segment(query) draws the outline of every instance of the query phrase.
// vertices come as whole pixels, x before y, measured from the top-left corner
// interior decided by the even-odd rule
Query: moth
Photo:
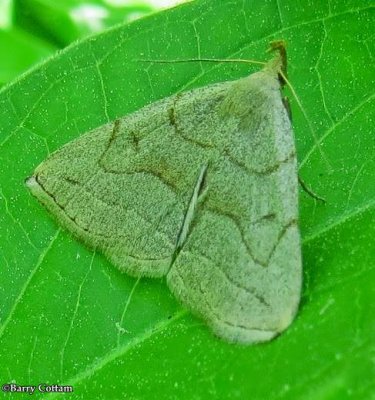
[[[27,182],[30,191],[53,215],[60,224],[88,246],[101,252],[118,268],[135,277],[165,277],[168,287],[184,306],[203,319],[217,336],[228,341],[246,344],[268,341],[286,329],[295,317],[300,299],[302,272],[300,236],[298,225],[298,183],[296,154],[291,122],[282,97],[283,71],[286,62],[285,49],[278,44],[279,53],[259,71],[241,79],[213,84],[162,99],[124,117],[95,129],[66,144],[41,163]]]

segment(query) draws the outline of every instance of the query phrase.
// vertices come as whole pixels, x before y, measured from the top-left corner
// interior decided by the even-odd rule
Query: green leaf
[[[98,32],[113,25],[141,17],[153,11],[153,8],[145,2],[136,1],[97,0],[91,0],[89,3],[81,0],[61,0],[57,1],[43,0],[17,0],[16,7],[16,16],[19,24],[49,40],[61,45],[66,45],[77,39],[81,38],[89,34]]]
[[[1,327],[0,332],[0,375],[2,383],[13,381],[20,384],[56,383],[74,385],[75,398],[194,399],[369,399],[375,396],[374,333],[375,325],[374,210],[375,188],[373,183],[374,159],[373,123],[374,119],[373,8],[365,1],[327,2],[225,1],[206,0],[194,2],[108,31],[73,45],[0,92],[0,264]],[[255,69],[245,64],[206,63],[158,64],[138,61],[147,58],[168,60],[200,57],[268,59],[264,51],[273,38],[286,39],[288,43],[289,77],[307,115],[305,119],[295,100],[291,99],[298,156],[304,181],[327,200],[327,204],[318,203],[302,192],[300,224],[303,238],[304,290],[298,317],[286,332],[268,344],[250,347],[227,344],[213,337],[208,329],[175,301],[162,280],[134,279],[120,273],[100,255],[91,252],[60,229],[28,191],[22,182],[49,153],[82,133],[165,96],[193,87],[244,76]]]
[[[55,51],[55,47],[18,28],[15,27],[7,30],[0,30],[0,54],[5,55],[0,58],[0,86],[13,79],[18,75]]]

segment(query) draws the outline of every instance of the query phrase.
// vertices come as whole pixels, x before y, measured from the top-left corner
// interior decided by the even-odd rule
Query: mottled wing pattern
[[[289,119],[282,101],[277,74],[266,70],[234,83],[217,111],[226,122],[224,130],[217,140],[222,144],[218,157],[209,161],[201,200],[186,241],[167,276],[169,286],[175,295],[185,304],[207,321],[217,335],[232,341],[247,343],[269,340],[287,327],[291,322],[297,310],[301,286],[301,263],[300,240],[297,222],[298,213],[297,170],[293,135]],[[190,100],[186,98],[176,102],[175,122],[183,135],[189,135],[189,139],[207,146],[202,136],[218,135],[217,129],[196,130],[194,119],[186,103],[193,104],[200,99]],[[207,118],[216,118],[208,112]]]
[[[57,151],[38,167],[28,183],[32,191],[58,219],[60,223],[90,246],[100,250],[118,267],[135,276],[167,276],[168,285],[175,295],[196,314],[205,319],[217,335],[231,341],[249,343],[268,340],[287,327],[292,320],[299,302],[301,281],[301,263],[299,234],[297,224],[297,172],[293,136],[288,116],[282,102],[277,74],[271,67],[241,80],[208,86],[161,100],[125,117],[86,134]]]

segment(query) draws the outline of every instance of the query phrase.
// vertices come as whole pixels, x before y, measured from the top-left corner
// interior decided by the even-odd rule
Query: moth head
[[[264,113],[268,112],[269,107],[267,107],[275,98],[275,92],[279,92],[280,88],[280,84],[277,73],[270,73],[267,68],[234,82],[225,99],[222,104],[222,108],[223,112],[235,117],[248,119],[253,117],[262,118]]]

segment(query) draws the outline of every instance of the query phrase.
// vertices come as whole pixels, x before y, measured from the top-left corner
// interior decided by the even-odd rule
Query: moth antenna
[[[267,64],[266,62],[258,61],[259,60],[241,59],[230,59],[210,58],[193,58],[189,59],[181,59],[163,60],[157,59],[159,60],[153,59],[136,59],[132,61],[136,61],[141,62],[166,63],[177,63],[200,62],[211,62],[216,63],[220,62],[225,63],[223,62],[230,63],[245,63],[250,64],[261,65],[263,66]]]
[[[307,123],[311,134],[314,140],[314,145],[318,148],[321,155],[330,170],[332,170],[332,167],[329,161],[324,153],[322,149],[318,138],[311,123],[305,110],[294,88],[282,70],[280,70],[279,73],[287,86],[290,90]]]
[[[311,134],[313,138],[315,147],[319,149],[320,154],[330,170],[333,170],[327,158],[322,149],[318,138],[314,130],[306,112],[294,88],[288,79],[287,74],[287,63],[286,42],[283,40],[276,40],[271,42],[270,43],[270,47],[267,52],[275,51],[279,51],[279,58],[281,66],[278,72],[280,83],[282,86],[287,85],[290,90],[300,109],[308,125]]]

